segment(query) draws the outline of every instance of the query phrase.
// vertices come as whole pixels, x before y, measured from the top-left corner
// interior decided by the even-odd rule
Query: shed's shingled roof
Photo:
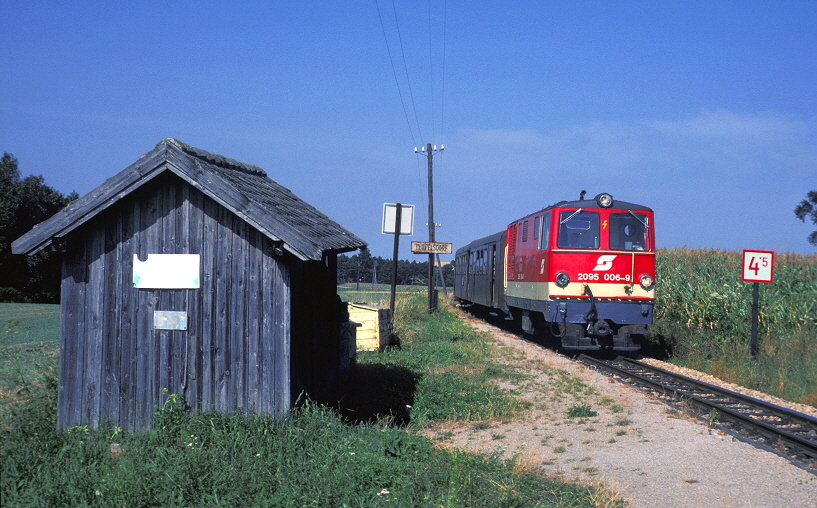
[[[267,176],[261,168],[202,150],[170,138],[158,143],[156,147],[130,166],[74,202],[12,243],[12,251],[17,254],[33,254],[49,246],[55,238],[63,237],[164,171],[170,171],[218,202],[273,240],[283,242],[284,248],[302,260],[320,260],[325,251],[344,252],[351,251],[366,245],[362,240]]]

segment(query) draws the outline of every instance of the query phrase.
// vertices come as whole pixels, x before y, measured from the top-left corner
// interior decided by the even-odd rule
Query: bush
[[[26,299],[22,292],[17,289],[9,287],[0,287],[0,302],[19,303],[27,303]]]

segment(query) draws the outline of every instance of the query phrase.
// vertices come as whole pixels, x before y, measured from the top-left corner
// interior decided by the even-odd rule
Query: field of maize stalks
[[[817,405],[817,255],[777,253],[775,257],[774,283],[759,286],[759,355],[754,359],[750,355],[752,283],[741,282],[741,251],[671,249],[658,251],[656,258],[656,302],[652,341],[661,342],[670,349],[672,362],[711,373],[726,380],[799,402]]]
[[[656,258],[657,286],[656,319],[674,321],[693,328],[729,329],[740,335],[750,333],[751,317],[752,283],[741,282],[741,252],[733,251],[672,249],[658,251]],[[804,328],[817,326],[817,255],[805,256],[788,253],[776,254],[773,284],[760,284],[760,327],[780,333],[795,332]]]

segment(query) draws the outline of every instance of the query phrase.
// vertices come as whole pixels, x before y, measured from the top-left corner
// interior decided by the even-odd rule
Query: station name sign
[[[416,254],[452,254],[453,250],[453,243],[427,242],[417,242],[413,241],[411,244],[411,251]]]

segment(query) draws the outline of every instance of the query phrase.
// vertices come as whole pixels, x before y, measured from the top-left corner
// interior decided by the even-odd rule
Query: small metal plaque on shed
[[[154,329],[161,330],[187,330],[187,313],[183,311],[154,311]]]

